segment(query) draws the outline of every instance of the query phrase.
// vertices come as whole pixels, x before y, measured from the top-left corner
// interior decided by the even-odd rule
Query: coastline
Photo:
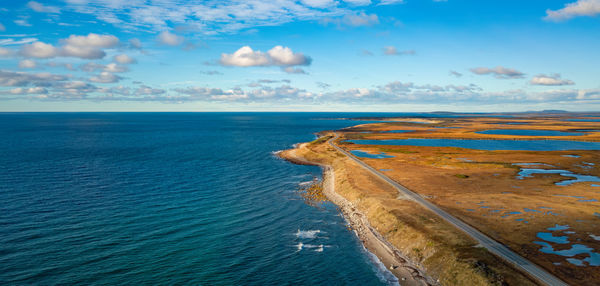
[[[294,149],[283,151],[276,154],[278,156],[292,163],[304,165],[314,165],[322,167],[323,177],[323,192],[327,198],[341,210],[342,214],[367,251],[376,256],[386,269],[394,275],[402,285],[438,285],[438,283],[428,276],[422,268],[412,261],[398,249],[390,243],[376,230],[372,227],[364,214],[349,201],[335,191],[335,170],[331,166],[307,160],[307,159],[298,155],[294,150],[308,143],[294,144]]]

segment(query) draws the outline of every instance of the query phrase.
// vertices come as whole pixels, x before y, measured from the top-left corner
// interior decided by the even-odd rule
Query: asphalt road
[[[502,244],[496,241],[474,228],[431,203],[419,195],[399,184],[346,151],[334,144],[334,142],[339,136],[336,132],[334,137],[327,142],[337,150],[341,152],[375,175],[386,181],[398,190],[398,192],[425,207],[470,236],[479,242],[481,246],[512,264],[540,282],[547,285],[567,285],[563,281],[526,259],[511,250]]]

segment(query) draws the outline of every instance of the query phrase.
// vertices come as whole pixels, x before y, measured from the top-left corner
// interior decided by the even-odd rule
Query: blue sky
[[[0,8],[0,111],[440,111],[519,111],[549,109],[562,109],[574,111],[600,111],[600,0],[533,1],[399,0],[277,0],[273,1],[95,0],[56,0],[52,1],[2,1]]]

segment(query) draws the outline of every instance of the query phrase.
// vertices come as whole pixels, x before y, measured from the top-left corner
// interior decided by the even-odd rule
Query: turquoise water
[[[379,159],[388,158],[392,158],[395,156],[387,155],[386,153],[382,152],[378,154],[373,154],[366,152],[358,150],[352,150],[351,153],[356,156],[362,158],[368,158]]]
[[[335,118],[359,116],[366,114],[295,113],[26,113],[22,114],[0,114],[0,262],[0,285],[95,284],[163,284],[230,285],[333,284],[378,285],[393,283],[392,279],[372,262],[354,234],[348,230],[338,210],[331,203],[315,208],[305,203],[297,193],[300,184],[321,175],[318,167],[293,165],[274,156],[273,151],[289,148],[295,143],[314,140],[313,132],[346,127],[359,123]]]
[[[543,151],[578,150],[600,150],[600,142],[567,141],[563,140],[477,140],[455,139],[400,139],[378,140],[367,140],[360,139],[358,140],[346,140],[354,144],[377,145],[417,146],[442,147],[454,147],[483,150],[520,150]]]
[[[537,130],[515,129],[494,129],[476,132],[474,132],[479,134],[502,135],[507,135],[528,136],[580,136],[585,134],[573,132],[566,132],[550,130]]]

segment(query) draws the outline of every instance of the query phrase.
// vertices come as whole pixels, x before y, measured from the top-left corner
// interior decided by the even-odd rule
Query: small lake
[[[387,158],[393,158],[394,156],[387,155],[386,153],[382,152],[378,154],[373,154],[366,152],[358,150],[352,150],[351,153],[356,156],[362,158],[382,159]]]
[[[566,121],[583,122],[600,122],[600,119],[589,118],[587,119],[566,119]]]
[[[475,139],[471,140],[467,139],[399,139],[377,140],[369,140],[363,139],[361,140],[348,140],[345,142],[350,142],[355,144],[374,145],[420,146],[433,147],[457,147],[462,148],[493,151],[496,150],[511,150],[534,151],[553,151],[576,150],[600,150],[600,142],[567,141],[563,140],[479,140]]]
[[[476,132],[474,132],[479,134],[498,135],[507,135],[528,136],[580,136],[585,134],[574,132],[567,132],[551,130],[537,130],[515,129],[494,129]]]
[[[381,131],[378,133],[402,133],[413,132],[416,130],[389,130],[385,131]]]
[[[567,177],[574,178],[569,180],[564,180],[554,184],[561,186],[565,186],[580,182],[600,182],[600,178],[595,176],[578,174],[571,172],[567,170],[547,169],[527,169],[523,168],[518,174],[517,179],[531,178],[535,174],[558,174],[562,176]]]

